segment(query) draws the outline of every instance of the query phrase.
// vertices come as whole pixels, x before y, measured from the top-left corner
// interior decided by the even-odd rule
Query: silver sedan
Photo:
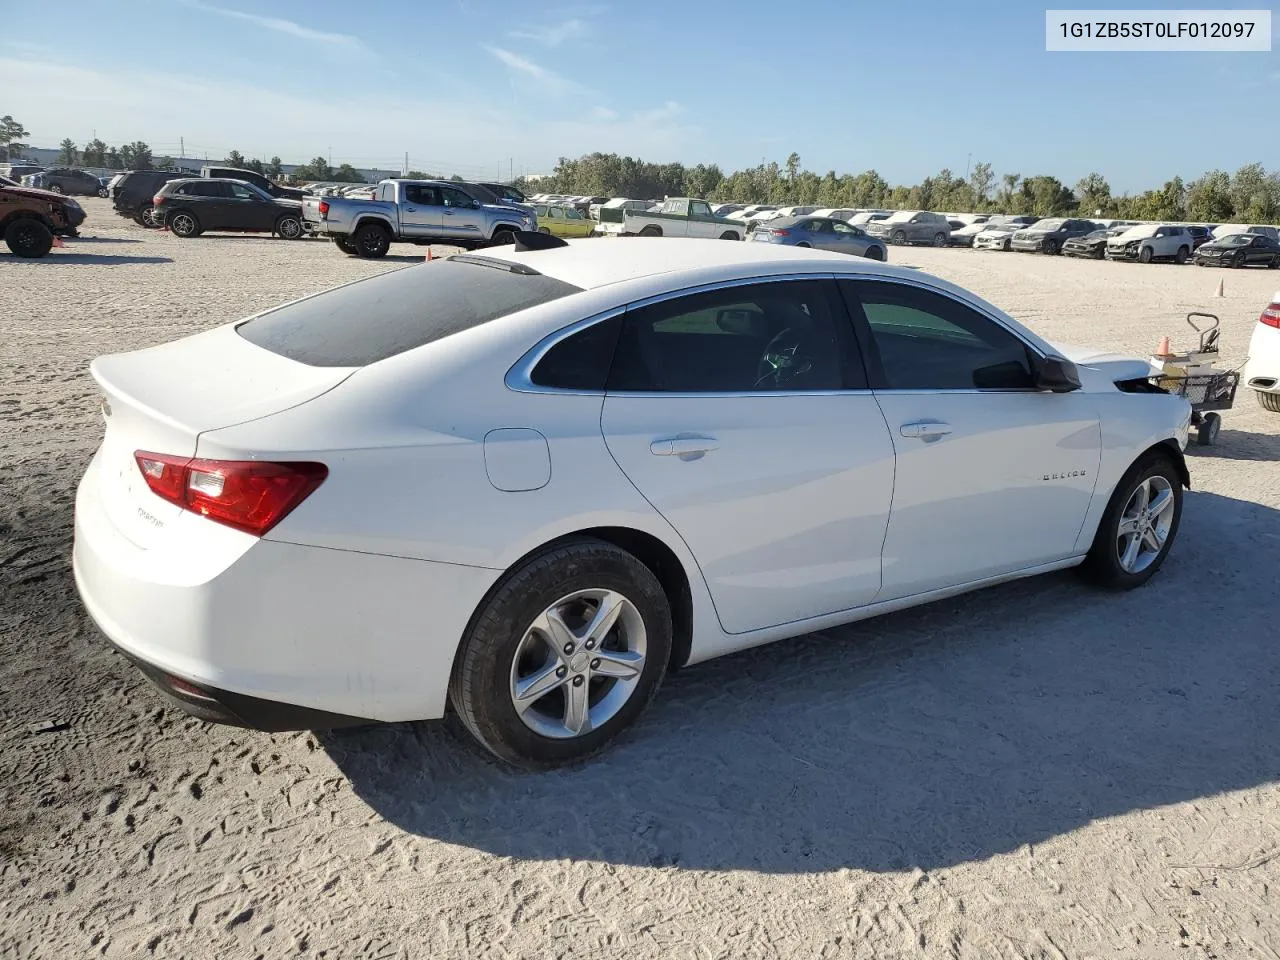
[[[776,218],[761,224],[751,233],[751,241],[806,247],[846,253],[880,261],[887,260],[887,251],[884,242],[868,235],[860,228],[838,219],[823,217],[802,216]]]

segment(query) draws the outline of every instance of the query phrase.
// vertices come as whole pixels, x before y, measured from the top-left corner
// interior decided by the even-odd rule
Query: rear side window
[[[604,392],[623,319],[620,315],[594,324],[559,341],[538,361],[530,376],[531,382],[539,386],[559,389]]]
[[[280,308],[240,324],[236,329],[243,338],[276,354],[313,366],[365,366],[516,312],[580,292],[581,288],[496,259],[462,255],[432,264],[406,268],[338,288],[315,297]]]

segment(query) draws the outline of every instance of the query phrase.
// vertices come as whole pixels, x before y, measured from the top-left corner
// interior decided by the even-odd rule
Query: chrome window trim
[[[860,395],[871,396],[878,392],[909,395],[1019,393],[1024,394],[1045,392],[1032,388],[975,388],[894,390],[888,389],[877,391],[867,388],[839,390],[703,392],[585,390],[544,386],[533,383],[531,377],[534,368],[556,344],[586,328],[643,307],[681,297],[765,282],[782,282],[804,280],[863,280],[907,285],[948,298],[991,321],[1021,342],[1035,356],[1043,360],[1046,355],[1000,318],[976,304],[913,277],[890,276],[859,272],[808,272],[759,276],[712,282],[661,293],[606,310],[563,327],[543,337],[510,368],[504,378],[504,385],[512,391],[522,393],[602,397],[606,395],[631,398],[647,397],[700,398]]]

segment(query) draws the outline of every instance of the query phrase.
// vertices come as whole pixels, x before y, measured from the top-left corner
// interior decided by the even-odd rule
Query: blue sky
[[[61,0],[54,22],[40,4],[0,0],[0,112],[22,120],[38,147],[99,136],[110,144],[145,139],[159,154],[176,153],[181,136],[190,155],[219,159],[229,150],[299,162],[330,151],[334,161],[397,168],[407,150],[411,166],[472,176],[549,171],[558,156],[611,150],[655,161],[718,162],[726,171],[799,152],[805,169],[854,173],[874,167],[892,183],[913,183],[945,166],[963,174],[970,155],[1005,172],[1054,174],[1069,183],[1097,169],[1119,190],[1136,190],[1256,160],[1280,168],[1280,53],[1047,53],[1044,48],[1044,5],[1013,0],[816,0],[782,5],[774,0],[636,0],[575,4],[521,0],[365,0],[360,4],[293,0],[114,0],[109,4]],[[1202,9],[1216,4],[1165,0],[1156,6]],[[1266,7],[1240,0],[1220,7]]]

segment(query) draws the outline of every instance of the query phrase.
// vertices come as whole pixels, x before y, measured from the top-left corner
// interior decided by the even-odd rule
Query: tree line
[[[790,204],[837,208],[876,208],[1090,217],[1160,221],[1243,222],[1275,223],[1280,220],[1280,171],[1268,171],[1259,163],[1246,164],[1233,173],[1215,169],[1187,183],[1178,175],[1158,188],[1133,195],[1113,193],[1106,177],[1094,171],[1070,187],[1051,175],[996,174],[993,164],[978,161],[964,177],[946,168],[914,185],[892,185],[874,169],[856,175],[803,171],[798,153],[791,153],[783,165],[773,162],[727,174],[717,165],[655,164],[629,157],[595,152],[575,159],[561,157],[550,177],[520,183],[525,191],[654,199],[666,196],[694,196],[720,202]]]

